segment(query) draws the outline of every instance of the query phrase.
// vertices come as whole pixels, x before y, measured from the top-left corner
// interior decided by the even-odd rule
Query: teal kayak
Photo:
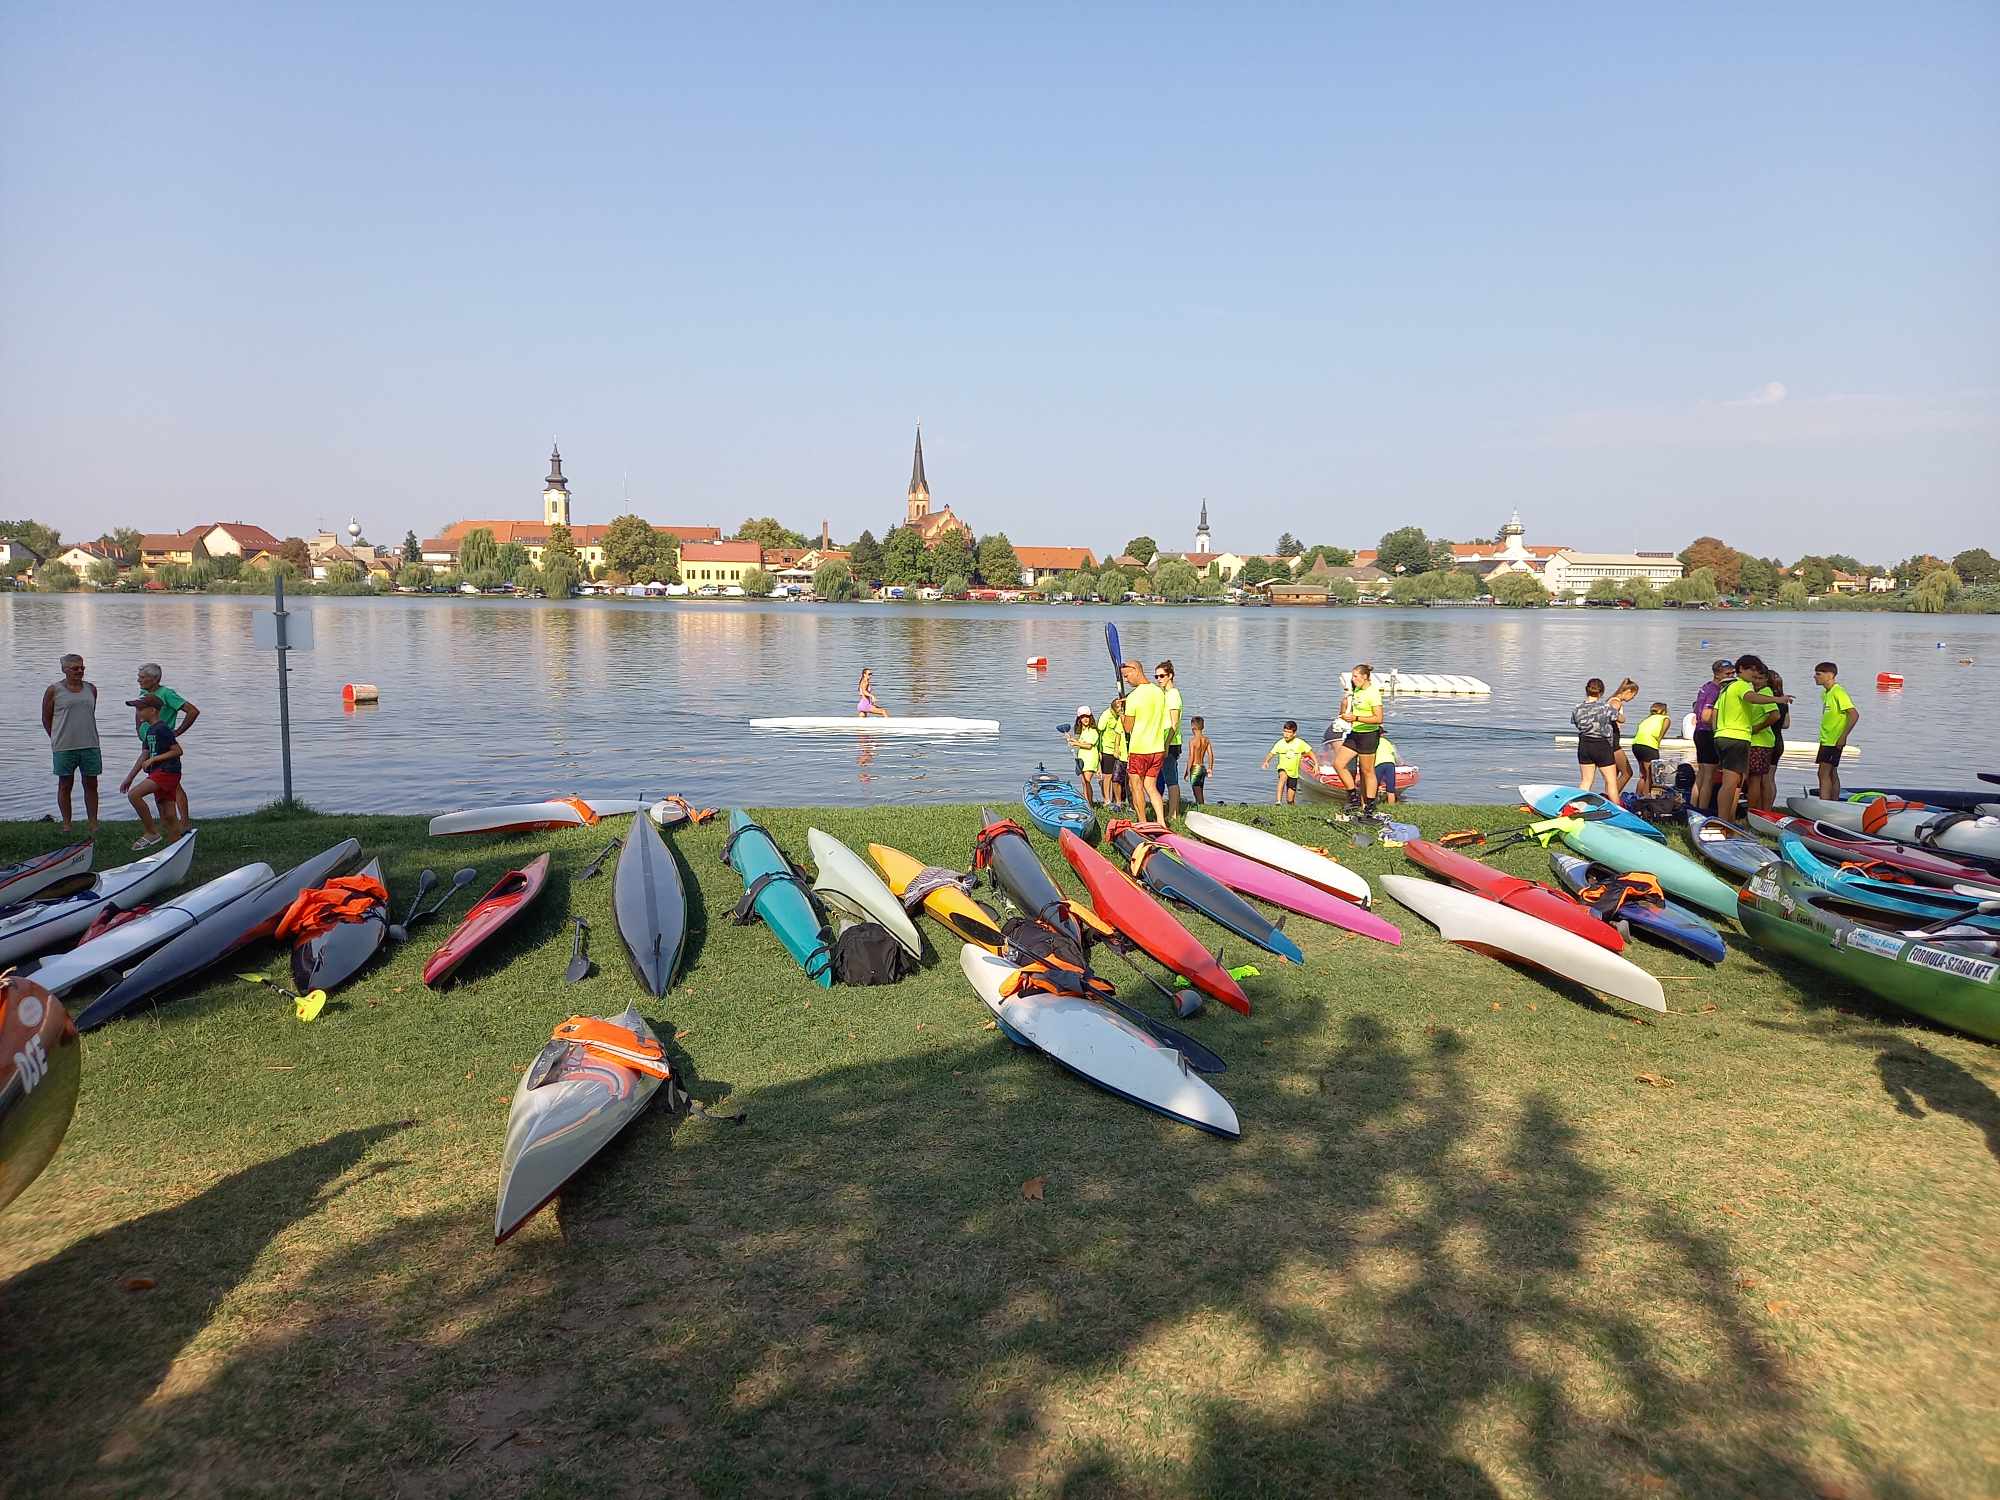
[[[769,835],[741,809],[732,809],[723,858],[745,883],[745,893],[734,920],[746,924],[754,915],[770,929],[816,984],[830,988],[833,979],[831,943],[809,889]]]
[[[1592,822],[1574,818],[1554,820],[1565,843],[1576,852],[1619,873],[1643,872],[1653,874],[1665,891],[1678,900],[1726,920],[1733,920],[1737,913],[1736,891],[1692,859],[1652,839],[1607,822]]]

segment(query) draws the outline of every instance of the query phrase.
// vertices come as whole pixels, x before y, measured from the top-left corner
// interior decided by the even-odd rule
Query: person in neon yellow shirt
[[[1638,764],[1637,789],[1639,796],[1648,795],[1653,790],[1652,767],[1659,757],[1661,742],[1665,736],[1670,720],[1670,709],[1666,703],[1655,701],[1634,732],[1631,751]]]
[[[1334,754],[1334,768],[1344,782],[1349,782],[1348,807],[1352,809],[1365,805],[1365,811],[1372,816],[1379,790],[1375,766],[1380,737],[1384,731],[1382,692],[1372,681],[1372,666],[1364,663],[1355,665],[1350,674],[1351,685],[1344,697],[1338,717],[1345,720],[1350,727],[1345,739]],[[1349,775],[1349,768],[1358,757],[1360,766],[1358,783]]]
[[[1288,720],[1283,724],[1281,738],[1270,748],[1259,769],[1267,769],[1275,758],[1279,768],[1274,801],[1278,804],[1295,803],[1301,763],[1309,760],[1317,769],[1318,761],[1310,746],[1297,735],[1297,721]]]
[[[1075,753],[1076,767],[1087,802],[1095,807],[1097,799],[1096,791],[1100,768],[1099,732],[1093,714],[1087,705],[1080,705],[1071,731],[1065,738]]]
[[[1839,800],[1842,795],[1839,774],[1840,759],[1860,716],[1848,691],[1837,682],[1838,666],[1830,661],[1823,661],[1815,667],[1815,681],[1822,691],[1822,712],[1816,761],[1820,796],[1827,800]]]
[[[1129,785],[1126,767],[1127,743],[1122,723],[1123,698],[1116,698],[1098,718],[1101,784],[1105,803],[1108,807],[1117,807],[1125,801]]]
[[[1138,818],[1144,821],[1150,804],[1153,822],[1165,824],[1165,812],[1158,781],[1165,762],[1168,703],[1162,687],[1146,680],[1143,665],[1135,659],[1121,663],[1121,673],[1127,685],[1122,724],[1128,739],[1127,770],[1132,805]]]

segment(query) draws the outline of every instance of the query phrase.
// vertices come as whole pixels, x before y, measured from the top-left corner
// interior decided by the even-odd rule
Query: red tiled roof
[[[282,545],[281,539],[259,526],[235,521],[212,522],[196,529],[202,535],[219,528],[226,530],[241,547],[254,547],[276,549]]]
[[[683,567],[690,562],[703,563],[750,563],[762,566],[764,553],[760,545],[754,542],[722,542],[692,543],[684,542],[680,550],[680,560]]]
[[[457,521],[446,527],[438,541],[455,544],[461,542],[473,529],[489,529],[498,544],[515,543],[540,546],[546,542],[549,530],[548,522],[538,521],[489,520],[476,519]],[[717,541],[721,535],[720,528],[713,526],[680,526],[651,523],[657,533],[677,536],[683,541]],[[572,539],[577,546],[598,545],[609,528],[604,524],[571,526]]]
[[[140,548],[142,552],[165,552],[190,550],[193,544],[193,533],[148,533],[141,536]]]
[[[1071,546],[1016,546],[1013,551],[1023,568],[1038,571],[1071,571],[1097,566],[1094,555],[1090,548]]]

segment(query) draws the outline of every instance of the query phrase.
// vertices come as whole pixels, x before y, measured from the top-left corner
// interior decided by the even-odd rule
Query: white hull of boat
[[[33,903],[0,924],[0,968],[84,933],[100,913],[114,903],[123,910],[138,905],[184,880],[193,860],[197,832],[192,831],[143,859],[101,873],[89,888],[72,896],[38,906]]]
[[[431,820],[428,831],[431,837],[512,831],[530,831],[583,825],[588,821],[576,808],[561,800],[530,803],[510,804],[438,815]],[[651,804],[632,800],[579,799],[599,818],[635,813],[646,810]]]
[[[1187,811],[1188,830],[1205,841],[1263,863],[1367,907],[1373,901],[1367,881],[1355,871],[1273,833],[1199,811]]]
[[[889,717],[851,715],[844,717],[791,717],[750,719],[749,726],[754,729],[804,733],[859,733],[901,735],[995,734],[1001,727],[998,720],[939,717]]]
[[[122,968],[194,925],[199,919],[273,879],[275,872],[267,863],[254,863],[234,870],[110,930],[67,953],[52,956],[40,962],[30,976],[60,998],[93,978]]]
[[[921,938],[900,901],[871,866],[839,840],[819,829],[808,829],[808,847],[818,874],[813,887],[829,908],[856,921],[874,922],[885,928],[912,957],[921,959]]]

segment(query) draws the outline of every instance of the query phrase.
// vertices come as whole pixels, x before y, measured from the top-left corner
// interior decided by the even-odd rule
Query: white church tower
[[[545,482],[544,497],[544,523],[549,526],[571,524],[571,499],[563,472],[559,448],[552,444],[551,469]]]
[[[1211,551],[1211,540],[1205,498],[1201,505],[1199,522],[1195,532],[1193,552],[1198,555],[1208,555]]]

